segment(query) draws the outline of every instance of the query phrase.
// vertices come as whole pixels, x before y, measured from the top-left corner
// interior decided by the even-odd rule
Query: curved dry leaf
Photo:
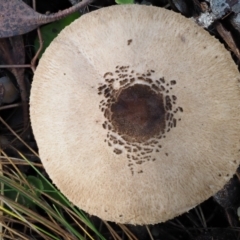
[[[40,18],[41,16],[42,15],[36,12],[21,0],[3,0],[1,1],[0,10],[0,36],[1,38],[13,36],[22,34],[26,32],[28,32],[36,28],[38,25],[36,20]]]
[[[69,8],[54,14],[47,15],[41,14],[35,11],[21,0],[1,0],[0,11],[0,38],[4,38],[23,34],[28,32],[36,28],[40,25],[54,21],[62,18],[87,6],[92,0],[85,0]]]

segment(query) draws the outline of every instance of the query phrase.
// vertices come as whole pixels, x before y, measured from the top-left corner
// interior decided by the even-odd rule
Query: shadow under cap
[[[50,177],[60,190],[77,206],[91,214],[103,219],[120,223],[143,224],[152,224],[166,221],[191,209],[220,190],[234,173],[239,163],[240,102],[239,81],[240,77],[237,68],[230,55],[219,41],[188,19],[174,12],[152,6],[124,5],[104,8],[85,15],[64,29],[45,52],[35,73],[30,100],[30,111],[33,130],[39,149],[39,153],[44,166]]]

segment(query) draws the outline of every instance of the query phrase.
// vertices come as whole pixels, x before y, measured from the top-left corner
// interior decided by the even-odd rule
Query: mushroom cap
[[[233,175],[239,163],[240,143],[239,139],[240,125],[240,110],[239,73],[235,64],[222,44],[190,20],[174,12],[152,6],[124,5],[104,8],[85,15],[64,29],[52,43],[43,56],[35,73],[30,100],[30,111],[33,130],[39,149],[40,158],[51,179],[66,197],[78,207],[103,219],[120,223],[143,224],[152,224],[165,221],[186,212],[216,193]]]

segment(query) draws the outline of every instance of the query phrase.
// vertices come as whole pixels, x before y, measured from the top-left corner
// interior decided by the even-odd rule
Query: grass
[[[22,157],[12,159],[2,150],[2,155],[1,159],[6,161],[3,165],[2,175],[0,175],[0,181],[3,185],[3,192],[0,196],[0,199],[3,204],[0,208],[4,214],[5,222],[3,225],[5,229],[4,238],[13,234],[16,235],[16,229],[22,229],[16,223],[20,224],[25,229],[24,233],[18,233],[24,240],[24,234],[28,234],[30,232],[35,232],[44,239],[95,239],[96,236],[99,239],[105,239],[96,228],[84,212],[75,207],[54,187],[42,173],[43,169],[41,165],[37,163],[37,166],[29,161],[20,151],[16,152]],[[36,179],[27,177],[18,170],[19,165],[31,167],[35,174],[34,173]],[[36,181],[38,178],[39,182]]]
[[[232,226],[230,229],[223,216],[224,214],[220,208],[212,203],[204,203],[180,217],[162,224],[158,224],[153,226],[135,226],[119,224],[115,224],[101,220],[95,217],[90,216],[70,203],[49,180],[41,163],[35,148],[31,148],[32,143],[30,139],[27,143],[18,133],[22,131],[20,126],[12,128],[0,116],[0,126],[4,126],[9,131],[4,134],[9,140],[3,140],[3,135],[1,135],[0,141],[6,144],[0,148],[0,159],[2,167],[0,177],[0,182],[2,187],[0,197],[1,226],[2,228],[0,239],[30,239],[63,240],[99,239],[99,240],[108,239],[120,240],[125,239],[135,240],[140,239],[158,239],[157,235],[161,236],[168,240],[193,239],[202,234],[216,234],[220,236],[224,231],[230,234],[230,240],[238,239],[238,228]]]
[[[108,239],[114,239],[118,240],[123,239],[123,235],[128,239],[137,239],[127,226],[118,224],[118,233],[112,225],[112,224],[90,216],[72,204],[68,200],[49,180],[41,163],[38,155],[34,149],[25,141],[19,136],[17,132],[21,132],[20,126],[14,129],[7,124],[4,119],[0,117],[0,127],[5,126],[9,131],[0,137],[0,150],[1,172],[0,177],[1,189],[0,200],[1,224],[2,230],[0,239],[30,239],[58,240],[62,239],[70,240],[97,239],[101,240]],[[5,139],[5,134],[9,138]]]

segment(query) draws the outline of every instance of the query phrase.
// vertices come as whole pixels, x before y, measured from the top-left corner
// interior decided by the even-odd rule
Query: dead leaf
[[[0,38],[4,38],[23,34],[33,30],[34,29],[43,24],[58,20],[62,18],[87,6],[93,0],[84,0],[73,6],[60,12],[48,15],[41,14],[35,11],[21,0],[1,0],[0,11]]]

